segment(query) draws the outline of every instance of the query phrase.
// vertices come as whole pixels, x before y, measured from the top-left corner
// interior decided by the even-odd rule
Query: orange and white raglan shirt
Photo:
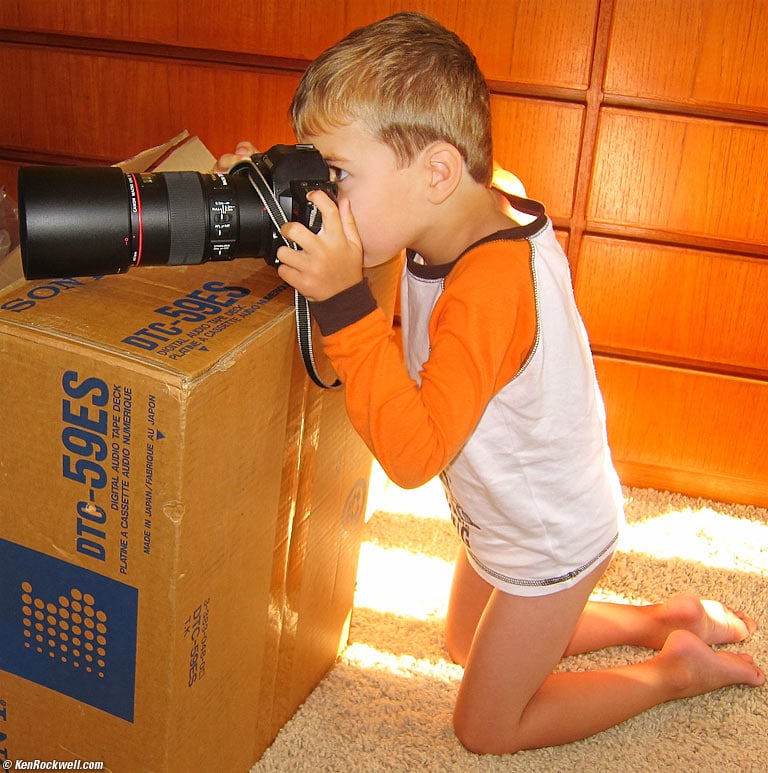
[[[394,329],[376,303],[365,281],[311,308],[322,332],[325,350],[345,386],[349,418],[391,479],[403,487],[415,487],[439,475],[446,491],[454,523],[475,569],[493,586],[515,595],[542,595],[572,586],[614,550],[623,518],[623,498],[606,437],[604,410],[586,333],[575,303],[568,262],[539,203],[510,197],[515,208],[534,216],[527,225],[513,225],[471,246],[453,263],[427,267],[412,253],[406,257],[401,282],[401,331]]]

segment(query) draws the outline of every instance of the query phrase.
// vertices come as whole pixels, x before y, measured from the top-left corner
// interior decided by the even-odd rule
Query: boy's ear
[[[463,158],[457,148],[448,142],[437,142],[426,149],[424,159],[427,172],[429,176],[428,198],[432,204],[439,204],[446,200],[453,192],[460,182],[464,168]]]

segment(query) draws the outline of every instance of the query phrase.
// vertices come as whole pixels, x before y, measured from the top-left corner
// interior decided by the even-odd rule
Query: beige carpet
[[[461,670],[449,662],[443,646],[442,627],[456,542],[439,488],[433,483],[412,493],[399,490],[375,470],[349,645],[336,665],[253,769],[254,773],[413,771],[619,772],[657,771],[671,769],[706,771],[768,771],[768,687],[754,689],[731,687],[706,696],[665,704],[604,733],[574,744],[499,757],[479,757],[464,751],[451,732],[450,717]],[[626,489],[628,527],[620,548],[595,595],[599,598],[649,604],[684,589],[720,599],[758,619],[761,628],[748,642],[731,648],[750,652],[764,668],[768,666],[768,512],[755,508],[725,505],[651,490]],[[622,647],[563,661],[563,669],[587,669],[642,660],[650,653],[638,648]]]

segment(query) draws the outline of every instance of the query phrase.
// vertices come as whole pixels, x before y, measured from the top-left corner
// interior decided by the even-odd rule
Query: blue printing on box
[[[137,589],[49,555],[0,539],[0,669],[41,685],[131,722],[134,717],[138,596]]]

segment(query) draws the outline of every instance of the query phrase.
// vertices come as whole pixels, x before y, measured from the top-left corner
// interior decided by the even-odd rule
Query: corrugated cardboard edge
[[[159,145],[142,151],[130,158],[114,164],[125,172],[139,173],[153,170],[156,164],[171,154],[188,140],[190,136],[188,131],[185,128],[174,137]],[[173,171],[183,171],[179,166]],[[188,167],[191,169],[195,167]]]
[[[23,272],[20,247],[17,247],[0,260],[0,291],[25,282]]]

